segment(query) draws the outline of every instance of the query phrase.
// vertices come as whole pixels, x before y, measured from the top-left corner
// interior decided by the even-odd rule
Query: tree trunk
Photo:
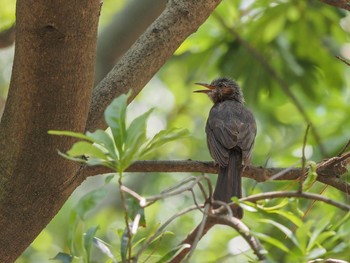
[[[9,95],[0,127],[0,227],[1,231],[0,246],[0,262],[13,262],[34,239],[59,210],[80,181],[75,179],[74,184],[69,184],[69,179],[80,167],[60,157],[56,149],[65,150],[72,146],[73,140],[66,137],[51,136],[46,133],[50,129],[83,131],[85,127],[93,84],[96,41],[100,5],[100,1],[74,1],[18,0],[16,14],[16,47]]]

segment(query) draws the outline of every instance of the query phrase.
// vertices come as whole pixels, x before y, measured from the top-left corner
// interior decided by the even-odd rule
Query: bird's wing
[[[220,166],[225,167],[228,162],[229,153],[231,149],[237,146],[242,150],[243,160],[249,158],[256,132],[256,125],[252,114],[247,110],[246,110],[242,104],[231,101],[227,101],[218,104],[213,107],[210,112],[206,127],[207,139],[208,147],[212,157]]]

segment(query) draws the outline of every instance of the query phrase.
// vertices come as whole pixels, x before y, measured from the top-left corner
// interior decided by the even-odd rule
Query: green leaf
[[[67,136],[76,138],[86,140],[93,142],[93,139],[90,137],[81,133],[69,131],[51,130],[50,131],[49,129],[48,134],[52,135]]]
[[[125,145],[125,155],[122,159],[123,164],[123,168],[125,169],[129,166],[138,158],[139,158],[139,152],[142,144],[144,144],[146,139],[146,123],[147,119],[152,111],[152,109],[151,109],[133,120],[127,130]]]
[[[143,237],[141,238],[135,242],[134,243],[132,247],[132,249],[134,249],[141,243],[146,240],[146,237]]]
[[[146,227],[146,221],[145,217],[144,208],[140,207],[140,201],[132,197],[131,198],[127,198],[126,202],[128,211],[128,214],[131,220],[134,220],[136,216],[136,215],[140,214],[141,217],[139,223],[140,226]]]
[[[182,138],[188,135],[189,133],[187,129],[173,128],[170,129],[161,131],[156,134],[147,145],[141,154],[141,156],[144,156],[168,142],[176,140],[180,138]]]
[[[68,155],[61,152],[58,152],[59,155],[67,159],[75,162],[86,163],[87,161],[85,157],[82,156],[84,155],[81,155],[77,157],[73,157]]]
[[[157,263],[164,263],[169,262],[182,251],[187,248],[190,248],[190,245],[188,244],[184,244],[180,245],[170,251],[160,259]]]
[[[297,226],[299,226],[304,223],[303,222],[300,218],[293,213],[289,211],[277,210],[273,211],[269,211],[269,213],[277,214],[284,217],[285,218],[290,221]]]
[[[121,240],[120,248],[121,254],[122,262],[126,262],[127,258],[128,248],[129,243],[128,226],[125,227]]]
[[[175,236],[174,232],[169,231],[165,231],[163,232],[156,237],[152,240],[151,244],[154,243],[159,239],[166,235],[173,235]]]
[[[84,246],[87,262],[90,262],[91,249],[92,247],[94,237],[96,233],[99,228],[99,226],[94,226],[96,227],[90,227],[86,233],[84,235]]]
[[[268,212],[277,211],[280,209],[281,209],[287,205],[288,205],[289,202],[287,198],[282,199],[278,204],[277,204],[273,206],[270,206],[270,207],[258,205],[259,208],[263,210]]]
[[[264,223],[270,224],[274,226],[284,233],[287,237],[293,241],[293,243],[299,247],[300,245],[298,241],[294,236],[292,231],[285,226],[272,220],[268,219],[260,219],[257,221]]]
[[[107,157],[103,151],[94,145],[88,142],[84,141],[80,141],[76,143],[75,142],[71,149],[67,151],[67,153],[68,155],[73,157],[85,155],[85,156],[89,156],[105,160],[107,160]]]
[[[60,252],[53,258],[49,260],[54,260],[59,261],[63,263],[71,263],[73,259],[73,256],[62,252]]]
[[[313,185],[316,180],[318,175],[317,174],[316,169],[317,167],[315,162],[311,161],[309,161],[308,164],[309,170],[307,174],[307,176],[304,182],[303,183],[303,189],[304,191],[309,189]]]
[[[252,232],[253,235],[259,239],[265,241],[265,242],[270,244],[278,248],[287,253],[291,252],[290,251],[289,248],[284,245],[283,243],[276,239],[271,236],[267,235],[262,233]]]
[[[103,130],[96,130],[96,131],[92,133],[88,132],[86,134],[94,140],[94,142],[98,144],[103,146],[107,150],[109,155],[114,159],[117,160],[118,157],[116,152],[115,145],[113,140],[107,132]]]
[[[123,154],[123,146],[126,136],[125,120],[126,116],[127,100],[130,94],[121,94],[118,98],[114,99],[110,105],[106,109],[104,113],[106,123],[108,124],[111,129],[116,146],[119,153],[119,159]]]
[[[314,259],[316,259],[326,254],[327,252],[327,250],[326,249],[322,247],[319,247],[314,249],[308,253],[307,257],[309,260]]]
[[[88,193],[80,199],[75,209],[77,213],[81,220],[85,220],[86,218],[87,213],[89,212],[96,207],[99,202],[104,198],[105,198],[108,192],[105,188],[101,188]]]
[[[71,210],[69,218],[69,229],[67,237],[67,239],[69,246],[70,251],[72,254],[76,254],[76,251],[74,239],[75,234],[78,224],[79,219],[76,211],[75,210]]]

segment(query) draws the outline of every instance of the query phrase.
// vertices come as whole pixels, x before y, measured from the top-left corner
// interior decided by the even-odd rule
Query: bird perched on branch
[[[226,78],[218,78],[209,84],[201,83],[195,83],[208,89],[194,91],[194,92],[207,94],[214,104],[210,111],[205,130],[207,135],[207,143],[209,151],[212,157],[219,166],[219,172],[217,181],[213,196],[213,199],[228,203],[231,202],[231,198],[235,196],[238,198],[242,198],[241,174],[243,166],[249,163],[256,134],[256,123],[253,115],[244,105],[244,100],[242,92],[238,84],[233,80]],[[243,217],[243,209],[239,207],[232,214],[239,219]]]

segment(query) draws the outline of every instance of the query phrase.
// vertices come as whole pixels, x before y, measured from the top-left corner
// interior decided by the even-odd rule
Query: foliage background
[[[180,127],[189,129],[192,136],[168,145],[153,155],[153,159],[180,159],[211,160],[206,147],[204,128],[206,119],[211,103],[205,96],[193,94],[194,82],[209,82],[220,75],[234,78],[241,84],[248,107],[253,111],[258,123],[258,132],[252,161],[254,165],[284,167],[299,165],[304,134],[307,124],[302,114],[307,114],[320,137],[319,142],[310,132],[306,148],[308,159],[318,161],[326,157],[337,155],[349,138],[350,123],[349,119],[350,113],[349,67],[334,57],[341,56],[350,59],[349,33],[350,29],[350,16],[344,11],[325,5],[318,1],[232,1],[224,0],[204,25],[183,43],[174,55],[131,104],[128,111],[130,120],[151,108],[156,107],[148,122],[149,136],[166,127]],[[26,251],[17,262],[47,262],[60,251],[67,251],[72,222],[71,213],[85,194],[95,189],[103,188],[108,193],[87,215],[81,226],[86,231],[89,227],[99,225],[98,237],[117,247],[118,241],[117,229],[123,227],[119,197],[115,183],[105,185],[103,175],[87,180],[72,196],[56,217]],[[312,251],[307,249],[312,233],[329,229],[345,215],[341,212],[323,204],[316,203],[294,234],[299,241],[299,247],[290,240],[284,241],[284,233],[279,232],[270,222],[262,223],[256,213],[247,211],[243,221],[255,231],[268,235],[288,244],[289,253],[268,244],[266,248],[274,253],[274,258],[280,262],[304,262],[311,258],[303,257]],[[192,262],[246,262],[250,253],[234,256],[243,242],[234,237],[238,235],[224,227],[215,227],[201,240]],[[140,174],[128,174],[125,179],[126,184],[143,195],[153,195],[174,184],[190,174]],[[157,204],[146,210],[147,228],[141,231],[147,232],[151,228],[192,203],[191,195],[187,194]],[[178,243],[201,220],[200,212],[183,217],[171,225],[169,229],[175,235],[166,235],[155,247],[154,257],[167,251]],[[274,182],[260,184],[244,178],[244,195],[275,190],[294,189],[298,186],[292,182]],[[9,80],[13,47],[0,51],[0,93],[5,100]],[[329,254],[320,253],[320,256],[329,256],[349,260],[350,240],[336,241],[328,247],[321,242],[318,247],[325,247]],[[14,22],[14,0],[1,0],[0,21],[0,30],[4,30]],[[106,27],[114,13],[122,9],[127,2],[106,0],[102,10],[100,28]],[[300,216],[301,211],[305,212],[310,202],[292,200],[280,210]],[[346,195],[328,187],[323,194],[339,201],[350,203]],[[344,222],[328,239],[350,235],[349,222]],[[285,218],[263,212],[264,216],[293,229],[293,224]],[[324,186],[317,183],[312,187],[312,192],[320,192]],[[300,102],[302,112],[296,107],[290,93]],[[324,151],[319,150],[321,143]]]

